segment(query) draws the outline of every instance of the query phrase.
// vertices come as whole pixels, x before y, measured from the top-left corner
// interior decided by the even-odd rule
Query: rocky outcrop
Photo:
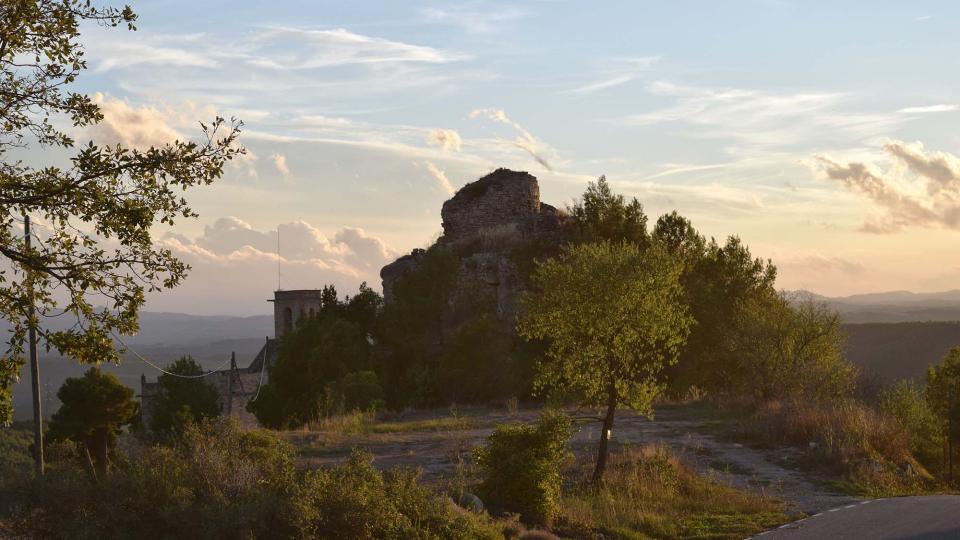
[[[541,201],[537,179],[528,173],[499,169],[492,173],[463,187],[449,200],[444,203],[441,212],[443,233],[434,247],[455,254],[458,262],[455,279],[449,298],[449,311],[445,317],[449,328],[454,328],[467,317],[476,305],[491,306],[499,320],[512,329],[524,280],[519,263],[533,245],[560,245],[567,234],[569,219],[565,213]],[[425,255],[424,250],[416,250],[381,269],[385,302],[392,302],[394,284],[408,272],[416,270]]]

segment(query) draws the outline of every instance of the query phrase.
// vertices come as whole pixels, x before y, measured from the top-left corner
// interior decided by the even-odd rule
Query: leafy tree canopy
[[[195,376],[205,374],[202,368],[191,356],[183,356],[165,369],[176,375],[162,374],[158,379],[159,392],[154,402],[149,428],[159,435],[182,433],[186,425],[198,422],[206,418],[213,418],[220,415],[222,406],[219,393],[207,379]],[[177,375],[196,378],[184,378]]]
[[[594,479],[599,480],[605,467],[607,441],[617,406],[627,406],[649,415],[653,398],[664,388],[659,376],[663,368],[675,362],[686,340],[692,322],[683,299],[680,277],[682,264],[657,243],[644,250],[631,243],[603,241],[599,243],[572,245],[565,248],[559,257],[541,262],[534,274],[534,291],[523,297],[524,310],[517,329],[526,339],[548,339],[547,358],[539,364],[535,384],[540,391],[559,391],[579,395],[585,404],[607,408]]]
[[[120,428],[132,421],[137,411],[137,404],[134,400],[134,393],[132,389],[124,385],[112,373],[103,373],[98,367],[90,367],[81,378],[68,378],[57,392],[57,396],[61,402],[61,408],[52,416],[49,426],[51,440],[60,440],[69,439],[85,445],[95,461],[98,471],[106,472],[109,463],[108,456],[109,448],[113,446]]]
[[[110,336],[114,332],[129,334],[137,330],[137,315],[144,302],[145,293],[179,285],[188,268],[168,250],[154,247],[151,233],[156,223],[172,225],[177,218],[196,216],[180,193],[192,187],[209,184],[221,176],[226,162],[245,151],[235,145],[241,123],[217,118],[209,125],[201,124],[202,134],[198,141],[178,141],[147,149],[85,144],[73,150],[78,130],[102,122],[103,114],[90,96],[68,90],[87,67],[79,30],[86,21],[109,27],[125,25],[133,31],[136,16],[130,8],[98,8],[83,0],[6,0],[0,6],[0,258],[0,316],[14,325],[0,362],[0,421],[8,421],[12,414],[9,391],[21,364],[26,332],[31,323],[37,326],[45,346],[85,363],[120,360]],[[73,154],[64,164],[29,165],[13,154],[36,147]],[[75,318],[78,324],[64,331],[45,331],[42,319],[62,315]],[[21,224],[24,214],[43,222],[42,234],[34,234],[30,248],[25,243]],[[29,305],[37,305],[37,319],[28,320]],[[57,127],[65,122],[74,127],[67,131]]]
[[[636,198],[626,201],[623,195],[612,193],[604,175],[595,182],[591,182],[580,200],[576,201],[568,210],[576,223],[575,233],[577,241],[592,242],[603,240],[632,242],[644,247],[648,241],[647,219],[642,206]]]

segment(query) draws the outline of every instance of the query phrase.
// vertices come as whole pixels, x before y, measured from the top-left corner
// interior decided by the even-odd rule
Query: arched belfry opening
[[[274,303],[274,323],[275,337],[280,338],[287,332],[294,330],[299,320],[308,317],[313,317],[320,312],[322,291],[318,289],[308,289],[306,290],[279,290],[274,292],[274,298],[270,301]]]

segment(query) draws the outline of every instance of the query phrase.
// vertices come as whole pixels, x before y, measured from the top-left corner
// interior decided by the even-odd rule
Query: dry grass
[[[794,446],[803,449],[810,465],[838,477],[839,485],[855,492],[870,495],[889,495],[919,492],[930,476],[911,454],[909,436],[895,420],[861,403],[851,400],[827,403],[771,402],[759,407],[752,422],[754,433],[766,444]]]
[[[629,449],[613,454],[603,487],[597,490],[585,482],[576,486],[562,500],[562,517],[556,531],[563,536],[569,535],[580,538],[615,538],[628,539],[651,538],[706,538],[719,539],[747,537],[789,520],[780,503],[770,498],[737,490],[702,477],[670,452],[665,446],[653,445],[635,449]]]

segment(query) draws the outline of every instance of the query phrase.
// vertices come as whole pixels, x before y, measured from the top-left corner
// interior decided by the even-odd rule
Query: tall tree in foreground
[[[69,155],[77,129],[92,126],[103,120],[102,112],[90,96],[67,90],[87,66],[79,38],[83,23],[112,27],[126,25],[131,31],[136,17],[130,8],[97,8],[85,0],[4,0],[0,5],[0,317],[14,325],[4,352],[0,356],[0,423],[10,420],[12,413],[9,391],[20,368],[27,329],[35,325],[45,345],[82,362],[119,361],[110,334],[129,334],[137,330],[137,315],[147,292],[177,286],[188,268],[169,251],[154,247],[151,231],[156,223],[172,225],[177,218],[196,216],[180,193],[193,186],[209,184],[222,175],[225,162],[245,151],[234,144],[241,124],[217,118],[210,125],[201,124],[202,134],[198,141],[176,141],[158,148],[136,149],[115,146],[81,145],[68,161],[40,166],[27,165],[23,157]],[[45,228],[27,249],[20,223],[25,214],[44,221]],[[76,319],[76,325],[65,331],[46,331],[40,319],[61,314]],[[28,305],[37,305],[37,317],[28,321]],[[68,132],[57,126],[73,125]]]
[[[81,378],[68,378],[58,391],[57,396],[61,402],[61,408],[52,416],[50,424],[50,434],[52,439],[57,440],[69,439],[84,445],[92,457],[99,475],[106,473],[109,465],[108,454],[121,427],[131,422],[136,412],[136,403],[133,398],[133,390],[122,384],[112,373],[102,373],[98,367],[90,367]]]
[[[534,275],[534,291],[525,295],[518,330],[526,339],[544,339],[549,343],[546,359],[539,364],[535,386],[538,391],[554,391],[578,397],[587,405],[606,408],[593,478],[595,482],[601,481],[606,465],[609,442],[617,406],[626,406],[646,415],[652,413],[652,400],[665,387],[658,377],[664,367],[674,363],[686,339],[691,325],[680,284],[681,263],[656,243],[642,251],[636,244],[605,242],[567,246],[557,259],[549,259],[539,264]]]
[[[622,194],[614,194],[611,190],[605,176],[601,176],[596,182],[590,182],[581,199],[577,200],[568,210],[575,223],[574,237],[577,242],[595,242],[606,240],[616,242],[623,241],[636,244],[643,248],[649,240],[647,229],[647,217],[640,202],[634,197],[628,202]]]

